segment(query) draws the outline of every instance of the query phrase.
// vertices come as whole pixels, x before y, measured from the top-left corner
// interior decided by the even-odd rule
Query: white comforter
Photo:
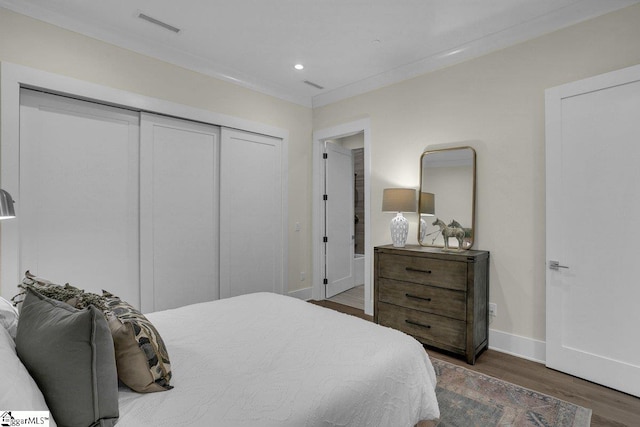
[[[427,354],[418,342],[403,333],[289,297],[266,293],[258,293],[153,313],[147,316],[156,326],[167,346],[172,365],[174,390],[141,395],[125,388],[120,389],[120,427],[163,426],[248,426],[255,427],[278,426],[380,426],[391,427],[414,426],[418,421],[440,417],[435,392],[436,376]]]

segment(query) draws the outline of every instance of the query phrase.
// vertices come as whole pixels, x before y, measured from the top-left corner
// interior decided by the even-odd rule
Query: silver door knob
[[[560,265],[561,264],[557,261],[550,260],[549,263],[549,268],[553,270],[558,270],[561,268],[569,268],[568,266]]]

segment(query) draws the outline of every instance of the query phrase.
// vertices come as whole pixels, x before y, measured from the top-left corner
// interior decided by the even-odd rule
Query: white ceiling
[[[320,106],[496,50],[640,1],[636,0],[110,0],[0,0],[0,6],[125,48],[307,106]],[[177,34],[137,18],[139,12],[181,29]],[[297,63],[304,63],[305,69],[299,72],[292,67]],[[324,88],[320,89],[304,84],[305,79]]]

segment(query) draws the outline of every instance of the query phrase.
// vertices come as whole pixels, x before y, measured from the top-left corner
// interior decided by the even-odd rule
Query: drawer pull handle
[[[427,274],[431,274],[432,272],[431,270],[427,270],[419,269],[411,267],[406,267],[405,270],[407,271],[414,272],[418,272]]]
[[[408,324],[425,328],[430,329],[431,327],[430,325],[426,325],[421,323],[412,321],[407,319],[405,319],[405,322]]]
[[[407,293],[405,293],[405,295],[407,298],[411,298],[425,301],[430,302],[431,302],[431,298],[427,298],[414,295]]]

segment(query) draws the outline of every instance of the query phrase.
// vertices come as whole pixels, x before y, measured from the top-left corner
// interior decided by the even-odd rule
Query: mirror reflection
[[[419,203],[419,211],[420,221],[418,241],[423,246],[439,247],[448,250],[464,250],[472,248],[474,237],[475,179],[476,152],[472,147],[461,147],[449,149],[425,151],[421,157],[421,173]]]

